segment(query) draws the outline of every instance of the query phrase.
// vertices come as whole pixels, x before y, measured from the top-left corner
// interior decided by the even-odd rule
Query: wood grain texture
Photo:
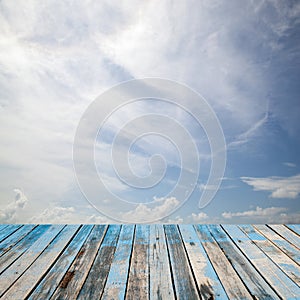
[[[16,281],[37,258],[41,253],[52,241],[59,233],[63,229],[64,225],[53,225],[34,243],[26,250],[21,259],[16,260],[13,264],[0,275],[0,298],[5,293],[8,288]]]
[[[300,252],[297,247],[296,247],[283,238],[271,229],[265,225],[254,225],[254,227],[257,231],[263,235],[271,242],[275,245],[282,251],[295,261],[299,266],[300,264]]]
[[[96,299],[100,298],[103,292],[104,288],[114,255],[116,247],[119,237],[121,226],[119,225],[109,225],[107,231],[95,258],[93,259],[93,263],[78,296],[78,299]]]
[[[197,225],[195,227],[198,234],[200,238],[202,244],[216,272],[222,283],[227,294],[230,299],[252,299],[251,295],[244,284],[223,252],[211,234],[206,225]]]
[[[37,226],[35,225],[24,225],[19,229],[9,236],[3,241],[0,244],[0,257],[8,251],[21,240],[28,234]]]
[[[106,232],[106,226],[96,225],[91,233],[82,246],[72,264],[61,281],[57,289],[51,299],[76,299],[87,276],[97,252],[100,245]]]
[[[200,294],[202,299],[228,299],[225,291],[216,273],[211,264],[205,251],[193,226],[191,225],[180,225],[179,227],[183,242],[186,249],[190,264],[194,274]]]
[[[298,224],[285,224],[285,226],[300,236],[300,225]]]
[[[2,224],[0,230],[3,238],[0,244],[0,299],[27,299],[31,300],[44,299],[190,299],[300,299],[299,277],[300,272],[299,257],[299,225],[159,225],[8,225]]]
[[[285,226],[284,225],[280,225],[276,224],[278,225],[267,225],[273,230],[284,238],[290,243],[297,247],[300,251],[300,236],[296,233],[291,230]]]
[[[156,224],[158,225],[151,225],[150,229],[149,256],[150,287],[150,299],[175,299],[175,297],[172,282],[171,268],[169,260],[168,255],[164,230],[162,225]]]
[[[298,286],[287,276],[267,257],[265,253],[261,251],[255,244],[241,229],[234,225],[221,225],[230,236],[238,247],[255,267],[264,277],[266,281],[270,284],[276,292],[280,296],[285,299],[294,299],[300,295],[300,291]]]
[[[47,247],[28,268],[22,275],[4,295],[5,299],[24,299],[28,296],[30,292],[35,286],[38,281],[47,271],[52,265],[64,249],[68,243],[77,231],[79,229],[79,225],[68,225],[61,231]]]
[[[271,286],[267,283],[261,275],[238,249],[237,247],[219,225],[208,225],[209,229],[214,238],[239,276],[247,287],[252,296],[256,299],[279,299],[279,297],[274,291]]]
[[[133,244],[132,256],[131,261],[130,268],[126,294],[126,299],[132,299],[130,300],[139,299],[149,299],[149,248],[150,226],[148,225],[136,225],[135,236]]]
[[[195,282],[191,268],[189,266],[188,260],[186,254],[178,228],[176,225],[164,225],[165,232],[170,260],[171,266],[174,282],[176,297],[180,299],[200,299]]]
[[[38,284],[34,290],[33,290],[28,299],[33,300],[45,299],[50,299],[54,292],[57,288],[63,277],[71,265],[83,244],[89,235],[93,226],[91,225],[83,225],[80,229],[76,235],[71,241],[59,258],[51,268],[49,271]]]
[[[242,225],[239,226],[256,245],[276,264],[279,268],[297,284],[300,285],[300,273],[299,266],[289,257],[277,247],[261,234],[254,229],[252,225]]]

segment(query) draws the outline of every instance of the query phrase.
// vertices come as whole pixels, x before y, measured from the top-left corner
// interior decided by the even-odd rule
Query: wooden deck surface
[[[0,299],[176,299],[300,299],[300,225],[0,225]]]

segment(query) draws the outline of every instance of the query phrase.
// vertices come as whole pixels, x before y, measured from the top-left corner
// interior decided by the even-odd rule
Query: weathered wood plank
[[[50,228],[50,225],[40,225],[33,230],[25,237],[18,243],[3,255],[0,258],[0,274],[1,274],[17,259],[22,255],[23,255],[26,250],[41,236]]]
[[[79,225],[68,225],[56,236],[43,252],[37,258],[33,263],[23,274],[11,287],[4,295],[5,299],[9,299],[13,300],[18,299],[24,299],[28,296],[30,292],[35,286],[39,281],[40,279],[47,271],[52,265],[70,241],[79,228]]]
[[[283,252],[262,235],[255,230],[251,225],[239,225],[240,229],[262,250],[278,267],[296,283],[299,285],[300,283],[300,269],[298,265],[290,258]]]
[[[28,299],[29,300],[39,300],[41,299],[46,300],[50,299],[56,289],[75,258],[83,244],[89,235],[92,229],[93,225],[83,225],[80,229],[76,236],[72,239],[70,243],[53,266],[38,285],[32,292]]]
[[[220,282],[220,281],[211,264],[205,251],[193,226],[191,225],[180,225],[179,227],[183,242],[185,246],[187,253],[196,281],[202,299],[228,299],[224,289]]]
[[[10,225],[6,227],[1,231],[0,232],[0,242],[1,242],[20,228],[21,228],[22,225],[16,224],[18,225]]]
[[[165,232],[167,243],[168,250],[170,258],[171,266],[174,282],[176,297],[179,299],[200,299],[191,269],[190,269],[188,261],[182,241],[180,234],[176,225],[164,225]]]
[[[20,229],[16,231],[0,243],[0,257],[5,253],[8,251],[22,239],[37,226],[35,225],[25,225],[20,228]]]
[[[294,245],[299,249],[300,249],[300,236],[299,236],[295,233],[283,225],[267,225],[290,243]]]
[[[41,253],[52,241],[63,228],[63,225],[53,225],[33,244],[25,251],[25,253],[0,275],[0,298],[4,293],[25,271]]]
[[[238,247],[245,255],[265,279],[274,289],[278,295],[285,299],[294,299],[290,297],[298,297],[300,294],[300,290],[298,286],[287,276],[267,257],[265,253],[261,251],[245,233],[241,229],[234,225],[221,225],[230,236]]]
[[[121,225],[109,225],[109,226],[96,256],[91,267],[87,277],[79,293],[78,298],[83,300],[88,299],[99,299],[103,292],[104,287],[109,271],[115,251],[121,228]]]
[[[216,242],[208,229],[207,225],[196,225],[195,228],[202,244],[215,270],[218,275],[227,294],[230,299],[252,299],[252,297],[238,275],[229,261]]]
[[[299,265],[300,265],[300,254],[299,249],[298,249],[293,245],[288,242],[283,238],[271,229],[265,225],[254,225],[254,227],[257,231],[265,236],[265,237],[279,248],[291,258]]]
[[[300,236],[300,225],[298,224],[285,224],[286,227],[293,231]]]
[[[75,259],[63,278],[54,294],[50,299],[76,299],[86,278],[91,267],[100,245],[106,232],[107,226],[103,225],[95,225],[94,229],[85,242],[77,255]]]
[[[128,281],[126,295],[126,299],[134,300],[137,299],[149,299],[149,244],[150,225],[136,225],[134,242],[133,247]]]
[[[172,283],[171,270],[166,243],[164,230],[162,225],[151,225],[150,229],[149,258],[150,285],[150,299],[171,299],[169,300],[175,299]]]
[[[230,262],[235,270],[239,275],[242,280],[247,287],[252,296],[256,299],[281,299],[275,293],[274,291],[264,279],[247,259],[239,250],[237,247],[219,225],[208,225],[209,229],[211,233]]]
[[[122,225],[121,231],[117,246],[113,259],[107,280],[102,297],[102,299],[125,299],[126,287],[128,277],[130,261],[132,251],[132,247],[134,235],[135,227],[134,225]]]
[[[8,224],[0,224],[0,234],[1,232],[1,231],[5,229],[5,228],[9,226]]]

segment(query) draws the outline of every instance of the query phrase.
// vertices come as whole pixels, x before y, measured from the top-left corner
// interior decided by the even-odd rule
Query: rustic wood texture
[[[142,299],[300,299],[300,267],[299,263],[300,251],[300,226],[296,224],[288,225],[137,225],[0,225],[0,299],[7,299]]]

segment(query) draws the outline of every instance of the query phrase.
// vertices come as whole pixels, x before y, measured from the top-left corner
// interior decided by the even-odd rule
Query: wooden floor
[[[141,225],[0,225],[0,298],[5,299],[127,299],[300,299],[300,225]]]

